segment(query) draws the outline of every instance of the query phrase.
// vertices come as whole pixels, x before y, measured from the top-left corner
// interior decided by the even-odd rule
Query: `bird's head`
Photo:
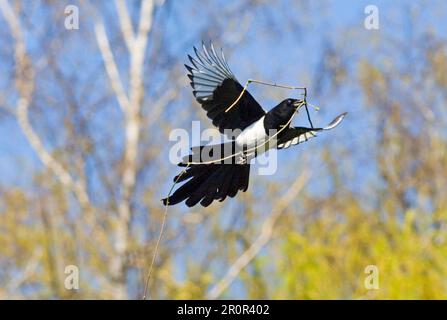
[[[289,98],[284,100],[274,108],[277,114],[282,116],[286,118],[290,118],[294,112],[299,110],[303,105],[304,107],[304,101],[299,99],[295,99]]]
[[[266,128],[271,129],[277,129],[286,124],[291,118],[295,112],[299,110],[304,104],[303,100],[289,98],[284,100],[271,110],[267,113],[266,118],[267,123],[266,124]]]

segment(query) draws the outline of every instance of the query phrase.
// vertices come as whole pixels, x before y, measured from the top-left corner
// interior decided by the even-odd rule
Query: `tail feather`
[[[174,182],[178,183],[185,182],[170,196],[162,200],[165,205],[174,205],[183,201],[190,207],[194,206],[199,203],[206,208],[215,200],[223,201],[227,196],[234,197],[239,190],[246,191],[248,187],[250,167],[250,164],[237,164],[236,157],[230,157],[237,152],[234,141],[218,145],[200,146],[191,148],[192,153],[184,158],[178,166],[188,168],[174,178]],[[229,158],[224,161],[219,161],[222,157]]]
[[[196,166],[190,166],[187,171],[183,171],[174,177],[173,180],[174,183],[179,183],[189,179],[192,177],[193,177],[200,173],[203,169],[204,168],[199,165],[194,165]]]
[[[230,187],[232,182],[233,176],[233,172],[231,171],[223,177],[220,187],[216,195],[217,199],[221,202],[225,200],[229,192]]]
[[[238,191],[240,186],[239,184],[240,182],[239,177],[241,173],[241,170],[233,170],[232,182],[230,185],[228,193],[228,196],[232,198],[236,195]]]
[[[242,189],[240,189],[244,192],[248,189],[249,181],[249,176],[250,166],[245,166],[244,168],[244,172],[242,173],[240,177],[240,181],[239,183]]]
[[[207,171],[203,170],[204,171],[201,171],[190,180],[188,181],[180,187],[168,198],[162,199],[164,205],[168,204],[169,205],[174,205],[185,200],[186,199],[191,195],[192,191],[198,188],[203,183],[207,176]]]
[[[189,197],[186,201],[186,205],[190,207],[194,206],[200,201],[205,198],[213,197],[215,191],[218,186],[219,180],[224,170],[214,170],[207,174],[204,180],[198,188],[192,191]],[[205,203],[207,202],[209,201],[205,201]]]
[[[234,197],[239,190],[245,192],[248,187],[250,164],[245,164],[241,165],[237,164],[197,164],[189,167],[178,180],[183,181],[187,180],[184,184],[177,189],[171,196],[162,200],[165,205],[174,205],[184,201],[187,206],[191,207],[200,202],[202,206],[207,207],[215,200],[223,201],[227,196]]]

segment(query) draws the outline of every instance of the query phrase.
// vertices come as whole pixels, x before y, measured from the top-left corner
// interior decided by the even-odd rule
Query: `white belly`
[[[264,125],[264,117],[263,117],[242,131],[240,135],[236,139],[236,143],[239,148],[244,146],[248,148],[252,148],[253,147],[258,146],[266,141],[268,137],[265,132]]]

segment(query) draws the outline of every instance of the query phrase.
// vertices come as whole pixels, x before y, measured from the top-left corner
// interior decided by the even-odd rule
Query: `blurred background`
[[[337,128],[296,147],[278,153],[279,168],[274,176],[258,176],[254,167],[248,191],[204,209],[199,206],[189,209],[183,203],[169,209],[166,228],[150,282],[149,297],[155,299],[237,298],[258,299],[447,299],[447,130],[447,10],[445,1],[332,1],[288,0],[212,1],[132,0],[100,1],[0,0],[0,299],[32,298],[55,299],[141,299],[164,213],[160,199],[166,196],[179,169],[168,161],[170,131],[176,128],[191,129],[191,120],[201,120],[203,130],[212,125],[193,97],[184,66],[193,47],[212,39],[216,47],[223,48],[232,71],[242,84],[249,78],[308,87],[309,102],[321,107],[319,112],[310,111],[315,125],[324,125],[341,112],[350,112],[343,123]],[[252,86],[250,91],[266,110],[295,93],[275,88]],[[365,28],[365,7],[371,4],[378,8],[379,23],[377,31]],[[68,289],[66,267],[72,265],[79,269],[79,289]],[[69,30],[64,25],[74,11],[64,12],[69,4],[79,8],[79,29]],[[367,286],[368,266],[373,266],[377,279],[375,289]],[[307,125],[303,114],[295,118],[295,125]]]

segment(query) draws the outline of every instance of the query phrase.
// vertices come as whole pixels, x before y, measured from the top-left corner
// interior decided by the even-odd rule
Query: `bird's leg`
[[[242,151],[241,153],[240,151],[240,155],[237,159],[236,157],[236,164],[245,164],[249,163],[252,159],[256,157],[257,152],[256,148],[250,148],[249,150],[248,146],[244,145]]]
[[[240,160],[239,158],[238,161],[237,160],[236,164],[244,165],[242,164],[247,164],[247,155],[244,153],[242,153],[241,156]]]
[[[247,163],[248,159],[248,157],[246,153],[247,151],[247,146],[243,146],[243,150],[240,153],[239,157],[236,157],[236,164],[242,165]]]

